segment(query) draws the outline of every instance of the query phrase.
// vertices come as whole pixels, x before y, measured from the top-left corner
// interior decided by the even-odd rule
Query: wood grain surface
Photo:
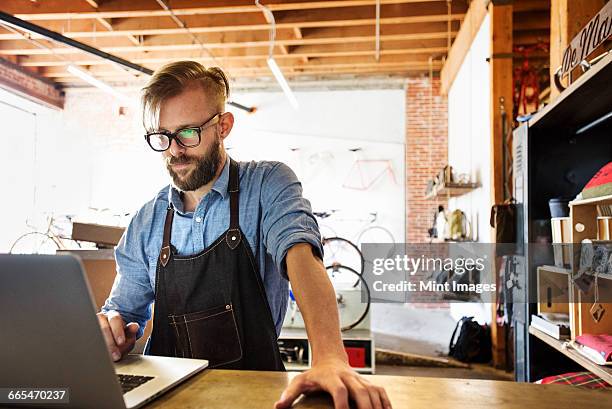
[[[612,408],[612,392],[587,390],[572,386],[558,385],[540,385],[501,381],[385,376],[366,376],[371,382],[385,387],[395,409],[403,408],[442,409],[476,409],[480,408],[513,409],[535,408],[542,409],[581,409]],[[298,373],[264,372],[220,370],[206,370],[183,384],[165,394],[145,408],[168,408],[247,409],[271,408],[289,382]],[[332,400],[327,394],[316,394],[303,398],[292,407],[301,409],[314,408],[333,408]]]

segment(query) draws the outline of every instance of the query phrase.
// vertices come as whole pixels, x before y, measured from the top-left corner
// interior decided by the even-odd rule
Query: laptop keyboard
[[[149,376],[141,376],[122,374],[117,374],[119,382],[122,388],[124,394],[154,378],[155,377]]]

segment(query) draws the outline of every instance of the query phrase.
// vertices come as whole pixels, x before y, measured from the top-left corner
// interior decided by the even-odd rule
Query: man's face
[[[197,189],[213,180],[221,163],[222,157],[221,151],[222,147],[221,136],[219,130],[220,126],[218,124],[205,128],[201,132],[201,142],[197,147],[186,148],[177,144],[176,140],[172,140],[169,149],[162,153],[167,168],[176,186],[183,191],[192,191]],[[164,101],[161,105],[160,114],[160,129],[172,132],[185,127],[197,127],[217,113],[214,106],[199,86],[191,86],[181,93]]]

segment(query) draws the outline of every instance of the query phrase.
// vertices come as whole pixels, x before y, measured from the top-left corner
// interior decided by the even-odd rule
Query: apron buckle
[[[160,261],[163,266],[166,267],[170,259],[171,250],[170,246],[163,246],[160,253]]]
[[[233,250],[237,247],[241,240],[241,234],[239,229],[229,229],[227,232],[226,237],[226,241],[229,247]]]

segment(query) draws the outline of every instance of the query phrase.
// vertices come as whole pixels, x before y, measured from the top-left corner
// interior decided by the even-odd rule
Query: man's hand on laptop
[[[120,314],[116,311],[110,311],[107,313],[100,312],[97,315],[107,346],[112,357],[113,361],[118,361],[132,350],[135,344],[137,334],[139,327],[139,323],[131,322],[126,325]]]

